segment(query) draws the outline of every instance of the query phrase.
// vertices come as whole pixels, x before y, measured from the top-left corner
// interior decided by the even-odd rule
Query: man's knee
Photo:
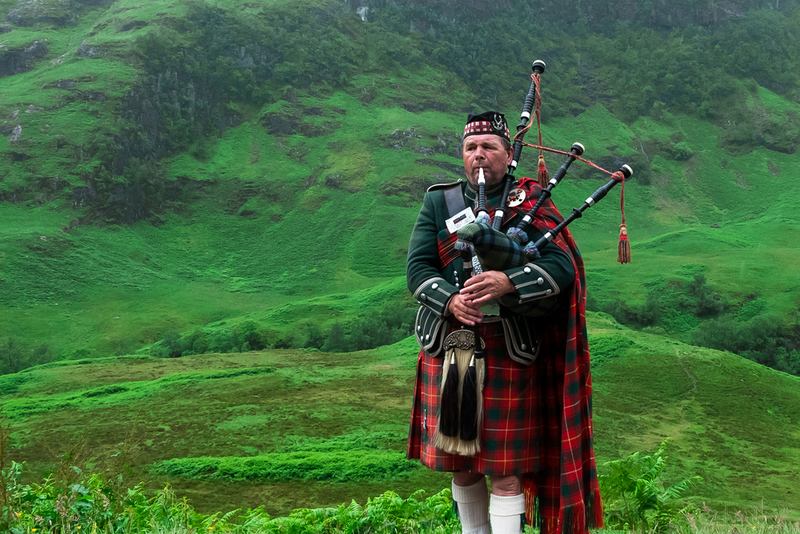
[[[466,471],[462,472],[453,472],[453,480],[456,485],[461,486],[470,486],[476,483],[482,479],[485,475],[481,473],[469,472]]]
[[[522,488],[521,477],[514,475],[509,476],[490,476],[492,490],[492,494],[503,496],[512,496],[522,494]]]

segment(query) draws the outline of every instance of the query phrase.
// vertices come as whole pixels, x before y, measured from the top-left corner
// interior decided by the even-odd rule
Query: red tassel
[[[623,264],[631,262],[631,253],[626,226],[622,223],[620,233],[620,239],[618,249],[618,262]]]
[[[631,262],[631,253],[626,224],[624,206],[624,192],[625,180],[621,178],[620,206],[622,219],[620,233],[620,239],[618,247],[618,262],[622,264],[629,263]]]
[[[539,154],[538,165],[537,177],[539,185],[543,188],[547,187],[549,180],[549,175],[544,159],[543,154]]]

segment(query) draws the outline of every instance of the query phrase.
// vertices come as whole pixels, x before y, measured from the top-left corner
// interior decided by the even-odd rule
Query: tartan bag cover
[[[582,258],[568,229],[564,229],[552,242],[571,257],[576,275],[569,296],[570,304],[566,319],[550,320],[546,325],[539,323],[541,355],[527,368],[506,357],[504,341],[491,332],[500,324],[483,324],[481,335],[487,336],[487,380],[484,392],[484,424],[481,431],[482,451],[472,458],[449,455],[427,443],[427,434],[432,437],[436,422],[438,402],[438,386],[441,375],[441,359],[428,358],[422,351],[419,356],[408,448],[408,458],[420,458],[424,465],[439,471],[473,471],[491,475],[522,474],[528,524],[539,526],[542,534],[585,534],[589,528],[602,527],[603,518],[593,447],[590,362],[585,321],[585,278]],[[543,234],[563,219],[549,198],[541,206],[533,224]],[[527,201],[516,209],[524,213],[534,205],[542,189],[535,181],[526,177],[519,180],[519,187],[527,192]],[[496,422],[504,417],[510,423],[501,427]]]
[[[515,242],[505,234],[485,224],[476,222],[457,230],[457,239],[473,244],[474,249],[478,256],[484,270],[505,270],[521,266],[528,263],[528,259],[522,247]]]

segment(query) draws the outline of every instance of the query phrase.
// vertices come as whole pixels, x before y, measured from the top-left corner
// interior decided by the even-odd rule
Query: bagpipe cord
[[[620,228],[617,262],[622,263],[630,263],[631,258],[630,246],[625,218],[624,205],[624,186],[625,182],[624,175],[619,171],[611,172],[588,160],[573,153],[543,146],[541,123],[541,91],[540,87],[541,77],[539,73],[533,72],[530,77],[535,85],[535,103],[534,112],[538,133],[538,144],[530,144],[521,139],[532,127],[534,121],[529,121],[525,127],[515,134],[513,142],[519,141],[523,145],[538,150],[537,181],[542,188],[546,187],[549,180],[549,174],[546,167],[543,155],[544,151],[570,156],[581,161],[589,166],[609,175],[621,183],[620,205],[622,221]]]

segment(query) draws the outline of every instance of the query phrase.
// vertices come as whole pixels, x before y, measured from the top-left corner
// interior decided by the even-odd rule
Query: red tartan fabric
[[[540,470],[539,446],[544,430],[539,427],[541,419],[538,415],[545,410],[537,390],[537,367],[521,365],[507,357],[501,323],[481,325],[480,334],[486,345],[487,375],[484,390],[484,418],[481,431],[481,451],[472,457],[449,454],[433,446],[433,438],[437,422],[443,359],[430,357],[421,351],[418,358],[417,375],[407,453],[409,458],[420,459],[422,464],[437,471],[470,471],[493,475],[519,475]],[[546,342],[553,336],[561,337],[561,346],[565,342],[566,330],[547,327]]]
[[[530,367],[524,368],[505,356],[504,340],[496,334],[486,341],[489,367],[484,404],[485,414],[482,432],[482,451],[472,459],[444,453],[431,445],[435,428],[441,361],[420,354],[408,447],[409,458],[420,458],[423,464],[433,469],[446,471],[467,470],[491,474],[522,474],[528,523],[540,526],[542,534],[586,534],[589,528],[602,527],[602,508],[596,474],[591,421],[591,374],[585,320],[585,279],[583,262],[571,234],[566,229],[552,242],[571,256],[576,273],[575,282],[570,289],[570,306],[566,319],[539,324],[540,355]],[[563,219],[551,201],[543,203],[534,222],[535,228],[544,233]],[[513,210],[522,214],[531,208],[540,195],[541,187],[531,178],[521,178],[518,185],[527,192],[527,202]],[[506,425],[500,423],[503,418],[512,423]],[[450,262],[442,256],[443,265]]]
[[[553,349],[551,358],[541,356],[532,364],[539,368],[538,383],[548,407],[544,416],[543,427],[548,429],[541,443],[542,470],[523,476],[523,489],[526,496],[526,514],[531,524],[541,524],[541,534],[585,534],[589,528],[603,527],[602,509],[593,450],[593,432],[591,416],[591,400],[592,384],[590,370],[590,360],[585,319],[585,278],[583,261],[569,230],[565,228],[553,242],[572,257],[577,279],[571,289],[566,325],[566,344]],[[536,228],[543,232],[554,227],[553,221],[562,218],[550,200],[544,202],[534,222]],[[521,208],[530,210],[542,188],[531,178],[522,178],[519,186],[531,192]]]
[[[444,269],[447,265],[460,256],[460,251],[455,248],[455,244],[457,240],[457,234],[451,234],[446,230],[441,231],[437,237],[438,254],[441,262],[440,269]]]

